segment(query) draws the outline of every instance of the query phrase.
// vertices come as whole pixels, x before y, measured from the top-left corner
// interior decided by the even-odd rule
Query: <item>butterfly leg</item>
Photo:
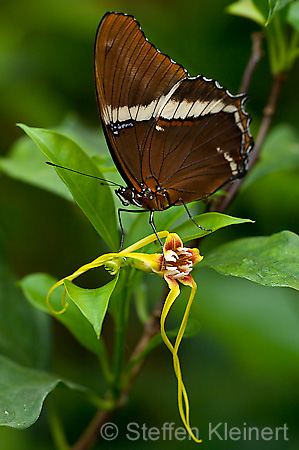
[[[121,232],[121,242],[120,247],[118,251],[119,252],[122,250],[124,241],[125,234],[121,219],[121,212],[128,212],[139,213],[146,212],[146,210],[131,210],[122,208],[118,208],[118,214],[119,224]],[[156,227],[154,223],[154,212],[152,209],[150,212],[150,216],[149,223],[151,226],[157,238],[157,239],[161,246],[163,257],[163,261],[165,269],[166,269],[166,261],[165,263],[163,244],[161,240],[158,235],[158,233]]]
[[[166,268],[166,264],[164,252],[163,244],[158,234],[156,227],[154,223],[154,210],[151,210],[150,213],[149,223],[151,226],[156,236],[159,243],[160,243],[163,257],[163,262],[165,270]]]
[[[199,225],[192,216],[187,206],[180,197],[179,201],[180,200],[184,207],[189,217],[196,226],[201,229],[205,231],[212,232],[212,229],[207,229]]]
[[[121,234],[121,238],[120,247],[118,251],[119,253],[123,248],[123,246],[125,234],[122,223],[121,218],[121,212],[127,210],[120,208],[118,208],[118,217],[119,223]]]
[[[146,210],[133,210],[122,208],[118,208],[118,217],[121,234],[121,240],[120,247],[118,251],[119,252],[123,249],[123,245],[125,236],[125,234],[121,219],[121,212],[139,213],[146,212]]]

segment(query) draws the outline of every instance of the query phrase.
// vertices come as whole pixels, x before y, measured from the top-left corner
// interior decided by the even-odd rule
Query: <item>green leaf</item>
[[[72,196],[66,186],[62,183],[58,181],[56,172],[44,162],[48,159],[41,152],[37,151],[35,143],[26,136],[23,136],[15,142],[10,152],[8,157],[0,158],[0,168],[4,173],[12,178],[16,179],[39,188],[41,188],[60,196],[68,200],[72,200]]]
[[[268,0],[269,6],[269,11],[266,25],[268,25],[272,20],[275,14],[282,9],[289,3],[294,0]]]
[[[266,22],[269,12],[269,0],[252,0],[252,1],[254,5],[259,11],[265,19],[264,26]]]
[[[286,20],[296,31],[298,34],[299,32],[299,1],[294,1],[290,6],[287,13]]]
[[[195,302],[201,306],[193,311],[204,324],[206,329],[221,348],[235,359],[236,365],[247,374],[248,379],[253,377],[259,383],[265,383],[268,387],[270,379],[272,386],[298,384],[299,338],[298,315],[298,292],[292,289],[266,287],[241,278],[226,277],[207,267],[193,271],[198,285]]]
[[[32,425],[38,418],[41,412],[42,405],[46,397],[57,385],[61,383],[69,388],[78,390],[86,393],[90,392],[85,388],[46,372],[39,370],[24,367],[11,361],[7,358],[0,355],[0,425],[8,426],[19,429],[25,429]]]
[[[253,2],[256,7],[260,12],[266,19],[266,23],[264,23],[265,26],[269,25],[276,13],[285,7],[288,3],[292,1],[293,0],[253,0]]]
[[[194,218],[198,225],[199,225],[207,230],[199,229],[190,219],[181,224],[171,229],[171,232],[177,233],[183,240],[185,242],[202,237],[211,233],[219,229],[227,226],[251,222],[251,223],[255,223],[252,220],[233,217],[228,215],[223,214],[214,212],[208,212],[195,217]]]
[[[253,2],[256,7],[260,12],[266,19],[266,23],[264,23],[265,26],[269,25],[275,15],[281,10],[289,3],[294,0],[253,0]]]
[[[109,186],[103,185],[98,180],[92,180],[88,177],[81,175],[62,169],[56,169],[60,177],[68,187],[78,205],[86,215],[99,234],[111,249],[116,249],[119,244],[115,213],[114,202]],[[103,176],[91,158],[74,142],[65,136],[53,131],[35,128],[31,128],[25,125],[19,125],[35,143],[36,143],[51,162],[71,169],[103,179]]]
[[[46,367],[49,361],[50,353],[50,345],[51,337],[49,317],[32,307],[28,302],[20,290],[15,285],[16,281],[10,270],[2,260],[0,247],[0,347],[0,353],[21,364],[29,367],[42,368]]]
[[[0,158],[0,168],[4,173],[13,178],[32,185],[46,190],[62,197],[68,200],[73,200],[72,196],[64,183],[57,182],[57,175],[54,169],[45,164],[48,159],[42,152],[36,151],[36,144],[27,136],[22,136],[16,140],[6,157]],[[85,126],[77,119],[73,117],[68,117],[58,126],[54,130],[68,137],[76,142],[92,159],[100,164],[103,172],[114,170],[112,159],[107,149],[103,133],[99,130],[90,129]]]
[[[67,292],[70,297],[93,327],[98,338],[100,337],[103,321],[105,317],[109,301],[118,279],[118,273],[114,279],[102,287],[95,289],[84,289],[77,286],[67,279],[64,282]]]
[[[102,165],[111,165],[112,159],[108,150],[104,134],[100,128],[93,129],[88,127],[84,124],[75,116],[71,115],[66,117],[60,125],[53,130],[56,131],[68,137],[77,143],[89,156],[93,158],[97,158]]]
[[[96,339],[93,329],[74,303],[70,301],[65,313],[58,315],[53,313],[46,304],[46,295],[50,288],[58,281],[46,274],[32,274],[22,279],[20,284],[27,299],[37,308],[51,315],[65,325],[77,340],[86,348],[101,358],[103,358],[105,354],[102,341]],[[50,296],[50,302],[53,309],[59,311],[61,308],[61,291],[58,287]]]
[[[253,237],[235,240],[219,247],[203,259],[200,265],[205,265],[210,267],[222,274],[245,278],[260,284],[267,286],[273,286],[290,287],[299,290],[299,237],[295,233],[288,231],[283,231],[268,237]]]
[[[233,15],[235,15],[247,18],[263,26],[265,25],[266,19],[265,17],[252,1],[253,0],[240,0],[238,1],[233,3],[229,5],[226,9],[227,12]]]
[[[242,186],[242,189],[250,185],[258,179],[271,173],[283,170],[293,170],[299,167],[299,136],[296,129],[290,125],[286,124],[280,124],[271,130],[264,144],[259,161],[248,174]]]

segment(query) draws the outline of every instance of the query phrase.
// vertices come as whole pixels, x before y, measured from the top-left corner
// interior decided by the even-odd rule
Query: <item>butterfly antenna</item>
[[[104,185],[122,187],[122,186],[112,181],[106,180],[99,177],[84,173],[80,172],[70,168],[55,164],[51,162],[46,161],[46,165],[47,164],[54,167],[70,171],[74,173],[78,174],[92,178],[99,180],[100,180],[102,185]]]

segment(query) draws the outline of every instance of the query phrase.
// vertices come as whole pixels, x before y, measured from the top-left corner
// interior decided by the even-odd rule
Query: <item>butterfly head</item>
[[[162,210],[166,209],[171,206],[168,196],[167,191],[163,189],[159,188],[154,191],[149,188],[142,185],[140,191],[137,191],[133,186],[132,188],[126,187],[122,187],[114,191],[124,206],[131,204],[144,209],[152,211],[158,210]]]

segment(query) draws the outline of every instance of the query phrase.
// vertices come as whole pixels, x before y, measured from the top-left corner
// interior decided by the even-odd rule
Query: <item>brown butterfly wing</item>
[[[132,17],[127,15],[114,13],[107,13],[102,20],[98,28],[95,47],[95,77],[99,109],[112,156],[121,174],[128,185],[140,191],[140,184],[144,182],[142,175],[142,164],[144,147],[148,132],[155,121],[155,116],[171,90],[178,82],[188,76],[183,67],[171,61],[169,57],[161,53],[151,44],[146,39],[137,21]]]
[[[170,204],[186,203],[204,198],[210,195],[226,183],[245,175],[247,156],[252,146],[252,139],[248,131],[249,117],[244,110],[244,104],[247,97],[243,95],[233,96],[226,90],[220,87],[217,82],[199,76],[195,78],[188,78],[179,82],[171,96],[161,109],[156,121],[152,125],[144,146],[142,165],[142,177],[152,190],[158,185],[167,190]]]

